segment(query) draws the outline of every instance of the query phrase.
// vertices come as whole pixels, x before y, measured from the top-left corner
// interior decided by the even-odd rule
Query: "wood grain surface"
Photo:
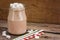
[[[60,25],[57,25],[57,24],[42,24],[42,23],[29,23],[27,24],[28,28],[27,29],[37,29],[40,30],[43,29],[44,31],[60,32]],[[60,40],[60,34],[52,34],[52,33],[46,33],[43,35],[39,39],[30,39],[30,40]],[[11,39],[8,39],[5,37],[2,36],[2,31],[4,31],[7,30],[7,26],[6,25],[7,25],[7,22],[6,21],[5,22],[3,21],[3,23],[2,22],[0,22],[0,40],[12,40],[14,38],[19,36],[13,36],[13,35],[11,35],[12,37]],[[5,25],[2,27],[2,25]],[[3,24],[1,25],[1,24]]]

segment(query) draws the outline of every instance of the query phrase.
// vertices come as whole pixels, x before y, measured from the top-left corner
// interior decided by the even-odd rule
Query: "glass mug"
[[[8,19],[8,31],[9,33],[18,35],[19,34],[24,34],[26,32],[27,28],[26,24],[27,22],[26,18],[25,9],[23,5],[24,4],[18,3],[12,3],[14,4],[10,4],[9,12]]]

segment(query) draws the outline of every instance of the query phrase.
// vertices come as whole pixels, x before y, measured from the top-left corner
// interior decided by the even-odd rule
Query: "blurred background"
[[[7,20],[7,18],[9,11],[9,5],[10,3],[19,2],[24,4],[26,9],[27,21],[30,22],[44,23],[49,23],[60,24],[60,0],[0,0],[0,20]]]

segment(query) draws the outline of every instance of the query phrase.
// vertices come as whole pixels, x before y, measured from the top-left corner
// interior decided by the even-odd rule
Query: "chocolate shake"
[[[10,4],[10,6],[8,18],[8,31],[9,33],[18,35],[19,34],[24,34],[26,31],[27,29],[26,22],[27,24],[26,20],[25,9],[23,5],[24,4],[18,3],[12,3],[14,4]]]

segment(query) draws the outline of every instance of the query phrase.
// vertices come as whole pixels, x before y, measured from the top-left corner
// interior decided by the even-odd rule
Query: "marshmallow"
[[[2,34],[2,36],[6,36],[6,31],[3,31]]]
[[[6,35],[6,38],[9,39],[12,37],[10,35]]]

